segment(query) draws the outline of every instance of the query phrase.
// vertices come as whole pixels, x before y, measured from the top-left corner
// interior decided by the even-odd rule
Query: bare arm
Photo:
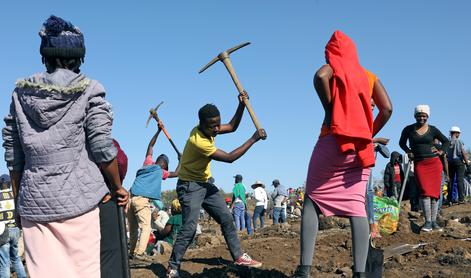
[[[220,134],[235,132],[237,129],[239,125],[242,118],[245,106],[243,98],[247,98],[248,100],[248,93],[244,91],[242,95],[239,95],[239,104],[233,117],[230,122],[226,124],[222,124],[220,127]]]
[[[246,153],[249,148],[255,143],[261,139],[261,137],[259,131],[256,131],[245,143],[236,149],[229,153],[224,152],[223,150],[217,149],[210,157],[215,160],[225,162],[231,163],[239,158]]]
[[[151,139],[148,145],[147,151],[146,153],[146,157],[150,155],[152,156],[153,154],[153,148],[155,144],[159,134],[160,134],[161,130],[160,126],[158,130]]]
[[[19,191],[22,174],[22,172],[14,170],[13,171],[9,171],[11,182],[12,190],[15,202],[15,204],[17,204],[18,194]]]
[[[464,161],[467,166],[468,164],[468,156],[466,150],[465,151],[463,144],[462,146],[462,150],[461,150],[462,152]]]
[[[443,162],[444,166],[444,171],[448,182],[450,179],[449,171],[448,158],[447,160],[446,155],[443,159],[444,163]]]
[[[181,161],[179,157],[179,162],[176,169],[174,170],[176,171],[170,172],[169,173],[168,179],[169,178],[173,178],[178,177],[179,172],[181,167]]]
[[[100,163],[100,167],[108,180],[110,183],[113,191],[115,191],[111,193],[117,195],[118,205],[124,206],[127,204],[129,196],[127,191],[122,186],[119,174],[117,160],[115,157],[114,159],[108,162],[106,162]]]
[[[386,91],[380,80],[376,80],[374,85],[372,98],[377,106],[379,112],[374,121],[373,126],[373,136],[375,136],[384,126],[388,121],[392,114],[393,109],[392,104]]]
[[[174,225],[170,224],[166,224],[165,227],[160,234],[162,234],[160,235],[164,237],[168,236],[171,233],[172,227]]]
[[[330,127],[332,104],[331,106],[332,98],[330,87],[330,80],[333,76],[333,72],[332,68],[328,65],[324,65],[317,71],[314,77],[313,81],[315,89],[322,104],[325,112],[324,124]]]

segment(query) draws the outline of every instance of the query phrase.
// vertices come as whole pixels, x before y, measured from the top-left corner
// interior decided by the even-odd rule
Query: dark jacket
[[[394,168],[394,164],[398,162],[400,170],[401,184],[404,179],[404,174],[403,169],[401,164],[402,162],[402,155],[395,151],[391,153],[390,161],[386,166],[384,173],[384,186],[386,187],[390,187],[394,185],[394,179],[395,173]]]

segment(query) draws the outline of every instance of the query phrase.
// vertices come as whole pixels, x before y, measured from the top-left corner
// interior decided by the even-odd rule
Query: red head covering
[[[372,142],[373,122],[373,117],[371,109],[371,91],[366,73],[359,62],[354,42],[345,34],[337,30],[334,33],[326,46],[325,53],[327,61],[333,70],[333,74],[331,90],[332,96],[332,107],[331,132],[336,138],[342,152],[356,151],[359,158],[365,167],[374,165],[374,155]]]

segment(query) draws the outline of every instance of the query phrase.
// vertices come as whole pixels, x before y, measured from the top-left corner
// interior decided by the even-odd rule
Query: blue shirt
[[[130,190],[133,196],[140,196],[145,197],[151,199],[161,199],[161,186],[163,175],[163,171],[159,165],[154,164],[152,165],[144,166],[137,171],[136,177]]]

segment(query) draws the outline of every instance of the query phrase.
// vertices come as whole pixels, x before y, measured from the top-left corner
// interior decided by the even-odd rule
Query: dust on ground
[[[408,204],[403,203],[399,228],[395,234],[383,237],[374,241],[376,248],[382,249],[403,244],[425,244],[406,254],[392,256],[384,260],[383,277],[471,277],[471,203],[444,208],[439,218],[439,222],[444,228],[444,232],[432,232],[428,233],[420,232],[420,228],[423,223],[422,217],[416,213],[410,212]],[[299,238],[300,224],[299,219],[290,220],[289,224],[282,226],[269,226],[257,231],[251,237],[241,232],[240,237],[243,250],[259,261],[263,262],[263,267],[259,269],[252,269],[235,267],[216,223],[204,223],[203,233],[197,239],[193,248],[188,250],[181,267],[181,277],[255,277],[286,278],[292,274],[299,261]],[[321,220],[311,275],[315,277],[351,277],[352,273],[351,242],[349,220],[341,218],[329,217]],[[131,262],[131,271],[132,277],[164,277],[168,258],[159,255],[155,257],[153,263]]]

